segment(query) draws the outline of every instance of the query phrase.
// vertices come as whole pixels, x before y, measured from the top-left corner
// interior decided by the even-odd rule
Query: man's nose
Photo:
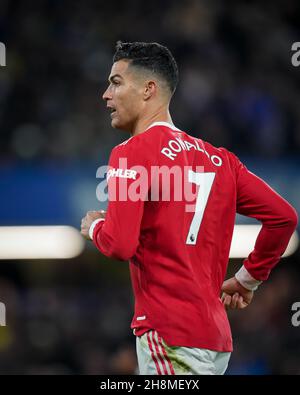
[[[105,92],[104,92],[102,96],[103,100],[107,101],[107,100],[111,99],[111,94],[109,88],[107,88]]]

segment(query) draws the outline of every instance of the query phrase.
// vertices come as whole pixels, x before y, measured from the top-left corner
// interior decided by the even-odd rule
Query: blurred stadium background
[[[89,209],[106,208],[96,200],[96,169],[107,162],[111,148],[126,138],[125,134],[111,129],[109,116],[101,99],[106,83],[116,40],[131,41],[157,41],[168,46],[174,54],[180,67],[180,83],[171,108],[174,121],[177,126],[218,146],[224,146],[237,154],[251,170],[263,178],[300,211],[300,89],[300,69],[291,65],[291,43],[300,40],[300,3],[296,1],[264,2],[192,1],[86,1],[82,2],[50,0],[32,1],[0,0],[0,39],[7,47],[7,67],[0,67],[0,238],[6,233],[4,226],[39,225],[68,225],[79,229],[81,219]],[[0,301],[6,304],[6,326],[0,327],[0,374],[132,374],[136,371],[135,340],[129,328],[133,306],[127,263],[111,262],[101,256],[91,244],[86,243],[83,253],[71,259],[6,259],[0,248]],[[294,254],[282,261],[272,274],[267,284],[258,290],[252,305],[244,311],[230,313],[235,347],[227,374],[300,374],[300,327],[292,327],[291,305],[300,299],[300,248]],[[242,259],[231,259],[228,275],[241,265]],[[238,217],[237,223],[247,223],[247,219]]]

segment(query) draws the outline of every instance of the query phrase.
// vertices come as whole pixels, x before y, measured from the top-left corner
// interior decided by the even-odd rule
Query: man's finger
[[[222,303],[224,303],[225,298],[227,294],[224,292],[223,291],[221,298]]]
[[[224,305],[226,309],[227,307],[227,310],[230,306],[232,297],[231,296],[226,294],[224,300]]]
[[[245,306],[244,300],[242,296],[239,296],[237,304],[237,308],[239,309],[243,309]]]
[[[236,309],[237,308],[237,304],[239,299],[239,295],[240,297],[239,293],[235,293],[232,297],[231,303],[230,306],[232,309]]]

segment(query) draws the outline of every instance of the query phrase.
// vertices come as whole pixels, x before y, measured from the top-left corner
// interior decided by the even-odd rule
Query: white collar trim
[[[175,131],[181,131],[181,130],[177,128],[173,125],[167,122],[155,122],[151,124],[146,130],[147,130],[155,126],[164,126],[169,128]]]

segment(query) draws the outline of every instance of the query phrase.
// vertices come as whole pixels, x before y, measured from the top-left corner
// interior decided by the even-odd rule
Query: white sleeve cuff
[[[93,234],[95,226],[100,222],[105,220],[104,218],[101,218],[94,220],[91,225],[89,229],[89,236],[92,241],[93,239]]]
[[[235,277],[240,284],[245,288],[252,291],[255,291],[262,282],[255,279],[254,279],[243,265],[235,275]]]

